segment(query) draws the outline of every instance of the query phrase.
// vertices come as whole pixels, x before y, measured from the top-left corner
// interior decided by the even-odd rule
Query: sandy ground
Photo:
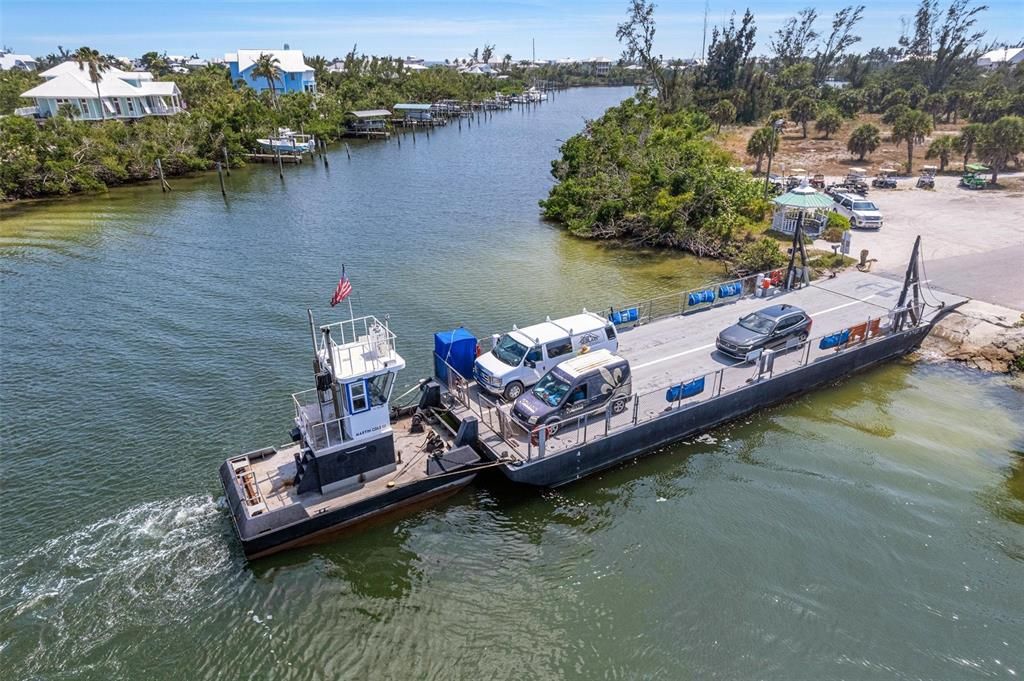
[[[880,167],[892,167],[903,168],[907,159],[906,145],[897,145],[890,140],[891,126],[882,124],[878,114],[860,114],[857,119],[844,121],[840,130],[826,140],[814,128],[814,122],[809,123],[807,139],[803,137],[799,124],[789,122],[782,133],[778,152],[773,158],[772,173],[785,174],[795,168],[806,169],[810,174],[843,175],[848,167],[860,167],[868,169],[873,174]],[[878,149],[861,162],[847,151],[846,145],[852,131],[857,127],[866,123],[874,124],[880,129],[882,142]],[[746,143],[758,126],[738,126],[723,129],[722,142],[749,170],[754,168],[753,159],[746,154]],[[928,144],[937,136],[944,134],[955,134],[966,124],[962,121],[955,124],[940,122],[924,144],[914,146],[914,169],[917,173],[923,164],[938,164],[938,160],[925,160]],[[951,168],[961,168],[962,158],[952,158],[950,164]],[[767,168],[764,162],[762,172]]]
[[[886,276],[902,278],[916,235],[922,235],[922,249],[927,277],[935,288],[1019,310],[1024,310],[1024,173],[1000,175],[1001,188],[972,191],[958,187],[958,177],[938,177],[935,191],[915,189],[915,178],[901,178],[896,190],[871,190],[868,196],[883,212],[884,227],[877,232],[853,230],[850,255],[858,259],[861,249],[867,249],[873,262],[871,271]],[[818,241],[814,246],[825,249],[831,248],[826,242]]]

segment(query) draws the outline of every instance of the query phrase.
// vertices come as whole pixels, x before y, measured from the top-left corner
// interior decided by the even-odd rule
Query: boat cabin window
[[[367,382],[363,380],[347,384],[349,411],[353,414],[368,410],[370,408],[367,391]]]
[[[371,407],[375,407],[387,404],[393,384],[395,374],[389,373],[377,375],[368,380]]]
[[[570,339],[565,339],[547,344],[546,349],[549,360],[560,356],[572,353],[572,343]]]
[[[492,354],[503,363],[515,367],[519,366],[527,352],[527,347],[507,334],[502,336],[492,350]]]

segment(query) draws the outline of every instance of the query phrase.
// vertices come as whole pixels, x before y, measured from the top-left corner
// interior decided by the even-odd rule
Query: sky
[[[617,58],[622,50],[615,38],[616,25],[625,17],[627,0],[473,0],[171,0],[0,0],[0,42],[17,52],[40,55],[87,45],[105,54],[134,57],[150,50],[185,56],[218,57],[239,48],[266,49],[288,45],[309,55],[342,56],[356,44],[361,53],[421,57],[431,61],[465,56],[486,43],[495,44],[497,58],[509,53],[516,59],[530,58],[534,39],[537,59],[604,57]],[[705,1],[657,1],[655,50],[667,58],[700,57]],[[740,15],[748,5],[756,17],[759,54],[767,50],[769,36],[801,8],[813,4],[819,11],[818,30],[827,31],[831,13],[848,3],[802,0],[727,2],[709,2],[709,27],[726,21],[734,9]],[[901,18],[912,19],[917,1],[895,0],[884,2],[861,0],[868,8],[859,29],[863,48],[893,45],[900,35]],[[987,32],[986,38],[1014,43],[1024,38],[1024,0],[988,0],[989,9],[978,22]]]

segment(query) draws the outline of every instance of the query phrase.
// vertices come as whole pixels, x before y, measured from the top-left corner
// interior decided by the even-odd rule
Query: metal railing
[[[550,424],[541,424],[529,430],[515,424],[527,436],[527,461],[547,455],[551,450],[551,438],[557,435],[557,452],[605,437],[622,429],[630,427],[736,392],[758,382],[799,369],[813,363],[877,341],[896,332],[892,324],[892,314],[885,317],[869,318],[865,322],[798,342],[778,351],[766,352],[752,362],[743,362],[698,375],[686,376],[632,397],[629,407],[621,414],[613,415],[607,405],[594,410],[559,421],[556,433],[550,433]],[[672,400],[667,392],[678,386],[691,385],[703,379],[701,391],[686,397],[681,389]],[[822,340],[843,336],[844,340],[831,347],[822,348]]]
[[[323,408],[329,408],[331,417],[335,415],[333,401],[323,402],[320,398],[319,392],[316,388],[292,394],[296,417],[296,421],[305,434],[307,442],[314,451],[322,451],[345,442],[344,429],[345,423],[350,417],[346,415],[337,418],[323,419],[322,414]]]
[[[371,315],[320,326],[321,331],[329,329],[332,348],[346,351],[349,367],[355,367],[357,360],[364,362],[371,361],[384,361],[392,359],[396,353],[396,337],[387,324]],[[328,350],[321,338],[319,350]],[[341,371],[342,367],[333,367],[336,372]],[[339,357],[343,362],[344,358]]]

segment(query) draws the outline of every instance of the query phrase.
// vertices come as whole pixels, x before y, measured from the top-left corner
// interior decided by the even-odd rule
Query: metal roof
[[[571,335],[575,336],[583,333],[596,331],[604,328],[609,323],[596,314],[587,312],[559,319],[547,321],[519,329],[513,332],[525,336],[531,344],[536,343],[542,344],[565,338]]]
[[[432,106],[431,104],[413,103],[400,103],[394,105],[393,109],[397,111],[429,111]]]
[[[375,110],[359,110],[347,112],[347,115],[355,116],[357,118],[362,119],[383,117],[387,117],[391,115],[391,112],[385,109],[379,109]]]

